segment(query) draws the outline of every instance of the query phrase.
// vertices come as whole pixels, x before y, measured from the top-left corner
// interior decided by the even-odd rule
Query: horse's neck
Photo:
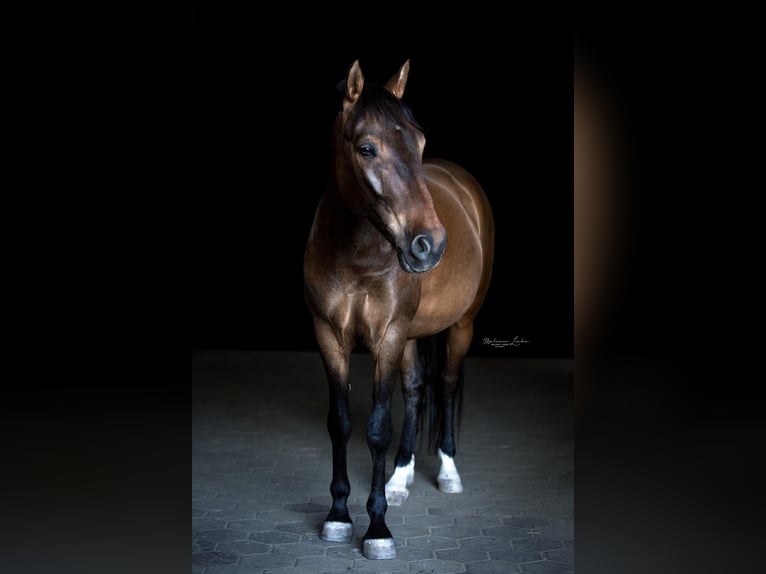
[[[332,243],[331,247],[337,253],[348,259],[349,263],[372,266],[381,265],[387,266],[397,258],[393,248],[383,236],[373,225],[366,216],[354,213],[347,208],[336,189],[327,190],[322,202],[322,211],[321,215],[324,231],[321,235]]]

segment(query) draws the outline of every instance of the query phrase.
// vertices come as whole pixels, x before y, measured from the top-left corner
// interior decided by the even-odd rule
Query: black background
[[[367,82],[382,84],[409,58],[412,66],[404,98],[427,133],[426,156],[447,158],[467,168],[482,184],[493,207],[497,227],[495,272],[487,300],[477,319],[471,353],[507,356],[572,357],[572,99],[573,65],[572,6],[517,5],[509,13],[494,6],[440,6],[438,19],[380,5],[326,5],[319,7],[216,7],[195,5],[191,127],[193,135],[191,194],[187,237],[187,283],[193,348],[315,350],[311,321],[303,299],[302,272],[303,252],[315,209],[328,179],[330,160],[330,130],[340,102],[335,87],[358,57]],[[531,341],[519,347],[497,350],[482,344],[482,338],[512,339],[515,335]]]
[[[188,383],[182,361],[187,325],[173,303],[195,300],[192,326],[210,339],[235,333],[204,328],[204,317],[253,317],[256,311],[204,296],[204,283],[191,285],[191,225],[186,226],[186,282],[179,281],[178,200],[170,199],[166,213],[159,204],[167,189],[194,196],[195,250],[203,246],[203,215],[233,217],[218,198],[240,199],[259,190],[233,175],[253,166],[257,155],[247,142],[261,137],[258,122],[288,124],[287,102],[299,103],[307,123],[283,134],[296,161],[273,163],[301,179],[315,161],[302,142],[328,146],[331,91],[354,57],[360,56],[369,79],[384,81],[406,56],[414,58],[407,98],[429,133],[429,149],[459,145],[471,152],[476,141],[435,137],[438,129],[455,130],[455,121],[430,123],[437,99],[414,100],[415,94],[433,85],[416,81],[420,74],[433,74],[444,55],[470,54],[468,71],[443,62],[451,87],[438,91],[440,100],[456,90],[481,102],[469,118],[482,118],[481,142],[486,141],[505,114],[521,125],[546,90],[535,91],[527,109],[504,106],[551,72],[541,60],[529,67],[528,84],[514,83],[514,67],[572,36],[570,27],[554,23],[561,6],[509,6],[510,14],[488,6],[432,7],[433,20],[413,16],[407,4],[366,8],[360,23],[338,13],[360,7],[283,8],[279,17],[261,16],[260,7],[195,5],[191,6],[191,45],[163,33],[158,43],[141,34],[148,15],[118,9],[96,26],[91,14],[36,28],[11,65],[8,93],[28,105],[18,107],[27,138],[13,139],[13,148],[29,160],[26,185],[10,186],[4,198],[3,430],[8,501],[4,572],[188,572],[188,491],[178,485],[188,484]],[[631,272],[621,286],[604,340],[577,354],[575,474],[577,571],[598,573],[761,572],[764,504],[762,344],[758,332],[761,213],[731,193],[753,190],[752,182],[732,180],[743,168],[741,149],[753,135],[751,108],[743,104],[759,92],[742,88],[760,64],[745,57],[758,52],[758,20],[716,10],[663,7],[656,10],[618,4],[591,6],[577,3],[577,55],[620,109],[622,123],[614,128],[631,156],[624,187],[614,190],[639,206],[627,219],[635,234],[624,268]],[[492,190],[485,173],[471,163],[487,154],[504,159],[480,168],[508,172],[528,169],[510,153],[526,147],[505,133],[480,153],[449,157],[475,171],[493,200],[531,198]],[[261,85],[276,107],[266,107],[263,93],[224,94],[220,80],[228,69],[241,86]],[[307,233],[296,220],[306,204],[294,200],[282,226],[297,237]],[[286,250],[279,285],[293,291],[295,252]],[[284,95],[279,78],[316,99]],[[525,251],[518,246],[504,265],[513,273]],[[260,57],[238,68],[247,41]],[[304,307],[288,295],[297,332]],[[286,37],[283,46],[258,36],[272,29]],[[189,62],[192,83],[178,83],[179,67]],[[526,310],[526,301],[512,301],[515,322]],[[279,258],[256,249],[253,258],[276,263]],[[222,127],[246,113],[259,120]],[[445,12],[455,12],[451,28],[437,19]],[[331,66],[330,73],[312,71],[306,63]],[[286,48],[298,42],[302,56],[287,55]],[[212,261],[234,261],[225,248]],[[315,57],[337,51],[338,63]],[[310,205],[315,204],[321,189],[311,188]],[[731,134],[730,125],[742,126],[747,133]],[[248,97],[249,108],[229,106]],[[428,59],[430,68],[419,65],[415,54]],[[338,22],[329,29],[320,13]],[[204,259],[195,252],[194,274]],[[487,308],[509,316],[501,304]],[[340,49],[356,42],[354,55]],[[238,228],[220,223],[221,234]],[[540,176],[558,168],[552,160]],[[471,38],[454,32],[471,28]],[[519,239],[508,226],[501,233]]]

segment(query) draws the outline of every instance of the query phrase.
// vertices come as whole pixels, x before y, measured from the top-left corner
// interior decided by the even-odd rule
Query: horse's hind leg
[[[350,491],[350,486],[347,471],[347,444],[351,434],[351,421],[348,392],[348,353],[343,351],[337,343],[330,327],[319,322],[316,326],[316,333],[327,376],[329,389],[329,410],[327,420],[327,427],[332,441],[333,461],[333,475],[330,489],[333,500],[331,509],[322,527],[320,538],[333,542],[349,542],[352,537],[352,521],[347,510],[347,501]]]
[[[418,357],[416,340],[409,340],[406,345],[400,367],[404,400],[404,420],[399,449],[395,461],[395,470],[385,487],[386,499],[389,505],[399,506],[408,498],[409,492],[407,488],[413,481],[415,460],[414,452],[417,429],[418,414],[422,400],[423,382],[421,365]]]
[[[473,325],[472,321],[462,325],[458,323],[449,328],[447,338],[447,359],[443,374],[443,397],[440,435],[439,454],[441,461],[441,465],[437,480],[439,490],[446,493],[459,493],[463,491],[462,482],[454,461],[456,451],[454,435],[455,420],[461,399],[462,371],[463,362],[470,345],[473,333]]]

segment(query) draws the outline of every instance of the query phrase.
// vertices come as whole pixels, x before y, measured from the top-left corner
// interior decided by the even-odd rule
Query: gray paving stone
[[[253,541],[251,540],[242,540],[244,541],[227,542],[218,544],[217,550],[219,551],[242,555],[257,554],[267,553],[272,551],[271,545]]]
[[[454,518],[475,515],[475,509],[472,504],[466,504],[461,506],[456,504],[437,507],[427,507],[427,514],[442,515]]]
[[[459,495],[445,495],[436,489],[439,458],[419,448],[416,452],[416,475],[405,505],[389,508],[387,518],[399,554],[395,561],[368,561],[361,556],[362,539],[369,523],[366,508],[372,466],[363,431],[370,406],[368,392],[351,394],[354,432],[349,443],[348,467],[352,490],[348,508],[355,521],[353,541],[347,544],[325,542],[318,537],[322,522],[332,504],[328,489],[332,474],[331,445],[325,429],[326,389],[321,361],[316,353],[213,353],[193,356],[192,479],[192,553],[208,565],[192,562],[196,574],[336,574],[397,572],[423,574],[442,572],[503,573],[544,572],[558,574],[572,570],[574,528],[573,509],[571,366],[551,368],[548,361],[469,360],[466,366],[465,410],[457,460],[466,491]],[[370,380],[373,372],[368,356],[353,354],[351,362],[352,380]],[[541,384],[539,378],[556,371],[567,375],[559,383]],[[394,428],[401,428],[401,400],[394,399]],[[398,438],[396,433],[386,461],[390,476]],[[488,559],[495,555],[507,560],[534,557],[534,561],[516,562]],[[229,540],[232,531],[245,533],[242,540]],[[513,385],[496,386],[499,379],[515,381]],[[306,406],[321,403],[321,412]]]
[[[523,550],[543,551],[559,549],[562,548],[562,541],[555,540],[540,536],[530,536],[524,538],[512,539],[511,544],[512,548]]]
[[[194,536],[198,533],[210,530],[215,530],[220,529],[225,527],[225,521],[206,518],[192,518],[192,535]]]
[[[302,543],[296,543],[275,545],[273,548],[273,553],[292,556],[296,558],[300,558],[316,556],[323,556],[325,553],[325,547],[322,545],[305,542]]]
[[[350,568],[355,562],[351,560],[334,556],[318,556],[320,557],[302,558],[297,561],[297,566],[305,568],[312,569],[316,572],[322,572],[334,570],[340,570]],[[368,562],[365,558],[361,560]]]
[[[325,555],[339,558],[355,560],[363,558],[361,550],[361,540],[360,542],[348,545],[337,543],[325,550]]]
[[[489,558],[487,551],[477,550],[462,548],[456,548],[458,549],[437,550],[435,553],[437,558],[447,560],[458,561],[462,563],[486,560]]]
[[[477,515],[492,517],[510,517],[519,515],[523,512],[520,506],[506,502],[495,502],[493,503],[487,504],[475,507],[475,511]]]
[[[203,574],[254,574],[261,571],[245,565],[215,565],[206,568]]]
[[[507,540],[499,538],[487,536],[482,536],[478,537],[459,539],[458,543],[461,548],[473,550],[481,550],[485,551],[494,550],[500,550],[507,549],[509,545]]]
[[[405,546],[403,547],[397,547],[397,558],[404,561],[409,562],[433,558],[433,552],[430,550],[413,546]]]
[[[429,508],[425,503],[418,501],[413,497],[417,496],[411,493],[409,498],[400,506],[388,506],[387,516],[391,514],[402,516],[411,516],[429,514]],[[360,506],[362,509],[356,512],[358,514],[366,513],[366,508]]]
[[[286,491],[285,492],[281,491],[276,492],[272,491],[265,494],[264,499],[268,501],[286,504],[292,503],[309,502],[310,497],[298,492]]]
[[[211,551],[215,549],[216,544],[217,543],[201,539],[192,539],[192,553],[199,552]]]
[[[459,562],[437,559],[426,559],[428,560],[418,561],[411,571],[421,574],[458,574],[466,571],[464,564]]]
[[[297,522],[277,524],[275,529],[278,531],[295,533],[296,534],[305,534],[316,533],[321,530],[321,521],[319,522],[310,524],[302,522]]]
[[[228,528],[234,529],[250,533],[263,531],[267,531],[273,529],[273,523],[259,519],[251,519],[249,520],[232,520],[227,523]]]
[[[429,534],[429,529],[426,527],[404,524],[406,525],[389,525],[391,531],[394,537],[403,537],[407,538],[417,536],[424,536]]]
[[[572,539],[574,535],[574,531],[573,527],[565,526],[553,526],[551,527],[545,527],[537,529],[541,534],[549,538],[561,540]]]
[[[192,556],[192,564],[207,566],[217,564],[231,564],[235,563],[239,560],[239,556],[235,554],[215,551],[205,551],[207,552],[193,553]]]
[[[489,560],[487,561],[467,563],[466,566],[466,571],[472,574],[514,574],[520,571],[519,570],[517,565],[508,563]]]
[[[248,536],[248,533],[243,531],[228,529],[220,529],[218,530],[212,530],[201,532],[198,537],[198,539],[205,540],[216,543],[242,540],[246,540]]]
[[[218,511],[208,511],[206,517],[211,519],[222,520],[228,523],[233,521],[246,520],[253,520],[255,513],[251,511],[247,511],[239,509],[228,509],[230,510]]]
[[[547,551],[543,552],[544,557],[549,560],[570,564],[574,564],[574,552],[572,548],[562,548],[562,549]]]
[[[321,512],[308,514],[299,512],[290,511],[283,509],[278,509],[255,513],[256,519],[268,522],[273,524],[297,522],[321,522],[326,516],[329,509],[325,509]]]
[[[296,559],[291,556],[280,554],[275,554],[273,553],[251,555],[242,557],[240,564],[252,568],[260,569],[285,567],[295,565]]]
[[[318,574],[317,570],[310,568],[294,566],[289,567],[271,568],[261,569],[256,571],[263,574]],[[339,574],[349,574],[349,571],[333,571]],[[327,574],[326,572],[321,574]]]
[[[234,507],[236,503],[234,501],[218,499],[219,498],[203,498],[193,501],[192,508],[201,509],[199,510],[218,511],[227,510]]]
[[[202,489],[198,489],[192,488],[192,501],[199,499],[214,498],[218,493],[211,491]]]
[[[352,567],[354,573],[365,574],[391,574],[403,572],[409,572],[410,568],[408,563],[398,558],[390,560],[370,560],[362,558],[354,561]]]
[[[282,544],[286,543],[299,542],[301,537],[297,534],[285,532],[271,531],[266,531],[264,532],[257,532],[250,534],[249,539],[252,540],[268,544]]]
[[[519,538],[527,536],[530,529],[512,526],[502,526],[500,527],[496,527],[486,528],[482,530],[483,534],[487,536],[491,536],[508,540],[515,538]]]
[[[458,526],[462,526],[482,529],[487,528],[502,526],[502,523],[500,519],[495,517],[490,517],[478,516],[472,515],[474,516],[463,516],[455,518],[455,524]]]
[[[431,551],[444,549],[455,548],[459,546],[456,538],[452,538],[440,536],[417,536],[406,539],[408,546],[430,550]]]
[[[494,560],[516,563],[521,563],[539,560],[541,560],[542,556],[540,552],[530,550],[510,549],[495,551],[490,551],[490,557]]]
[[[453,538],[471,538],[481,536],[482,534],[481,530],[477,528],[466,527],[462,526],[448,526],[444,527],[436,527],[431,529],[430,534],[437,536],[441,536]]]
[[[542,518],[546,518],[551,520],[572,518],[574,504],[571,496],[566,499],[552,502],[543,499],[541,506],[534,511],[536,515]]]
[[[218,487],[220,494],[228,499],[235,501],[236,505],[239,505],[246,501],[259,500],[261,499],[264,492],[264,489],[257,486],[244,486],[235,482],[231,482]],[[252,477],[248,477],[248,481],[252,481]]]
[[[513,526],[530,529],[538,529],[552,526],[551,520],[531,517],[511,517],[513,518],[504,519],[504,525]]]
[[[445,494],[438,491],[435,484],[433,486],[425,490],[426,493],[419,500],[425,504],[429,508],[434,508],[453,504],[468,503],[470,496],[464,493],[456,494]]]
[[[554,519],[553,522],[554,527],[559,527],[568,528],[573,530],[575,522],[573,515],[572,517]]]
[[[258,499],[246,499],[238,502],[235,508],[236,510],[247,511],[251,511],[256,513],[282,509],[283,504],[275,502]],[[330,508],[329,502],[327,508]]]
[[[434,527],[448,526],[453,524],[453,520],[451,517],[442,515],[417,515],[415,516],[409,516],[405,517],[405,524],[409,526],[416,526],[429,528]]]
[[[314,503],[309,502],[307,503],[288,504],[284,506],[284,510],[301,513],[315,513],[319,512],[328,513],[328,507],[326,506]]]
[[[288,493],[300,493],[304,494],[316,487],[313,480],[306,478],[300,478],[296,476],[291,476],[277,475],[271,479],[274,483],[274,487],[281,491]],[[294,503],[293,506],[298,506],[304,504],[311,504],[310,503]]]
[[[533,562],[521,565],[522,572],[528,572],[534,574],[571,574],[573,570],[571,565],[550,561],[543,561],[539,562]]]

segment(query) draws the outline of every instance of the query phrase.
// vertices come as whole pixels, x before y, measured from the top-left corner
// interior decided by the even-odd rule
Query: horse
[[[442,463],[436,480],[440,492],[459,493],[464,489],[455,462],[455,427],[459,421],[462,398],[462,365],[473,337],[473,322],[490,284],[494,247],[494,222],[488,199],[477,181],[465,169],[445,160],[422,160],[426,137],[402,98],[411,66],[408,59],[384,86],[366,85],[357,59],[339,86],[344,98],[333,128],[334,164],[329,184],[319,202],[304,253],[304,292],[329,387],[327,426],[332,445],[332,504],[319,536],[326,541],[351,542],[353,525],[346,506],[350,490],[346,461],[351,428],[349,401],[349,355],[357,345],[365,344],[374,362],[372,405],[365,434],[372,458],[372,485],[366,508],[371,521],[363,540],[363,555],[369,559],[391,559],[397,556],[392,535],[384,520],[388,505],[402,505],[414,477],[415,443],[421,415],[431,412],[431,437]],[[400,375],[405,408],[404,422],[394,471],[386,484],[385,458],[392,438],[391,398],[393,389]],[[436,361],[424,361],[420,351],[430,349]]]

